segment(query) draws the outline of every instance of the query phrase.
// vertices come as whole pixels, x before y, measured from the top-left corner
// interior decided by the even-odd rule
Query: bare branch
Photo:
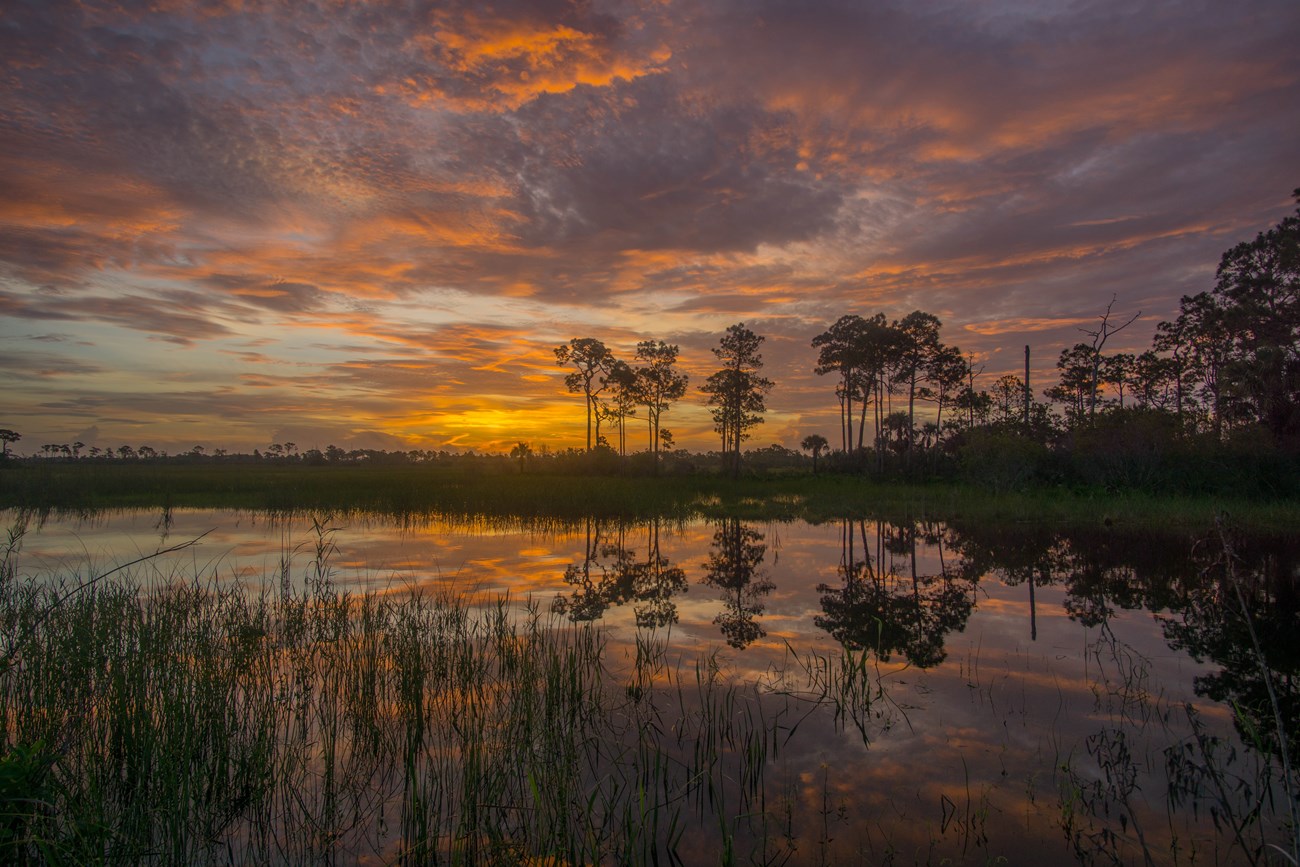
[[[1142,314],[1140,310],[1121,325],[1111,326],[1109,321],[1118,296],[1113,296],[1101,318],[1100,327],[1095,330],[1080,327],[1079,330],[1093,338],[1092,347],[1094,354],[1100,353],[1105,343],[1109,337],[1128,327],[1140,318]]]

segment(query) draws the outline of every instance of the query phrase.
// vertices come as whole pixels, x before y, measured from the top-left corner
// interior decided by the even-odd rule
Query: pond
[[[177,862],[748,863],[772,864],[1197,863],[1285,863],[1297,840],[1282,747],[1300,748],[1296,581],[1300,547],[1294,539],[1042,527],[880,522],[508,522],[176,510],[25,521],[14,513],[4,592],[4,730],[11,766],[41,743],[49,808],[21,827],[75,855],[141,855]],[[82,581],[145,558],[78,591]]]

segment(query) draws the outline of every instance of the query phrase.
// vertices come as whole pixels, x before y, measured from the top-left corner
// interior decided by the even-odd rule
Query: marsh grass
[[[7,467],[0,477],[0,507],[35,512],[88,514],[105,509],[231,508],[286,514],[322,511],[369,513],[412,519],[432,515],[454,519],[575,519],[599,517],[691,519],[696,517],[823,521],[845,518],[925,519],[1068,525],[1118,524],[1134,527],[1212,527],[1215,516],[1226,509],[1238,525],[1264,530],[1290,531],[1300,517],[1296,500],[1197,496],[1184,497],[1086,488],[1045,487],[999,493],[960,484],[880,482],[858,475],[761,474],[735,480],[705,473],[652,478],[609,475],[551,475],[469,471],[435,466],[344,466],[216,464],[120,464],[37,461]]]
[[[866,669],[843,673],[826,660],[804,666],[819,673],[800,687],[783,674],[782,689],[736,683],[714,656],[670,664],[665,642],[641,633],[628,660],[616,661],[601,628],[565,621],[531,600],[435,595],[354,595],[337,590],[331,577],[332,527],[323,519],[314,525],[314,555],[303,590],[287,579],[292,557],[259,592],[201,577],[140,584],[130,575],[20,579],[13,564],[22,529],[12,530],[0,580],[0,633],[6,650],[0,680],[0,859],[8,863],[333,863],[371,857],[384,863],[539,864],[734,862],[782,863],[791,857],[797,834],[767,803],[769,767],[804,715],[827,701],[862,710],[863,684],[836,698],[837,679],[866,677]]]

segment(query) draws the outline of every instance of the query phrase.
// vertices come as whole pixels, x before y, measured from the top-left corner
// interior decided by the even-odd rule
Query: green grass
[[[1076,525],[1116,523],[1140,527],[1210,527],[1216,515],[1226,510],[1240,526],[1281,532],[1300,524],[1300,501],[1161,496],[1143,493],[1059,488],[996,493],[966,485],[878,483],[860,476],[792,474],[747,477],[737,480],[703,474],[659,478],[501,473],[469,474],[463,470],[424,466],[334,466],[221,464],[117,465],[50,461],[9,466],[0,471],[0,508],[79,512],[119,508],[228,508],[290,512],[313,510],[381,512],[386,514],[542,518],[613,517],[642,518],[739,517],[757,520],[803,519],[816,522],[842,518],[898,518]]]

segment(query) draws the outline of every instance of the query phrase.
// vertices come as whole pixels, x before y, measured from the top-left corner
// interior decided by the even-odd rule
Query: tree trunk
[[[865,391],[862,403],[859,422],[857,450],[861,450],[863,446],[865,429],[865,419],[867,411],[868,402]],[[852,434],[850,430],[850,442],[852,442]]]
[[[1030,345],[1025,345],[1025,367],[1024,410],[1024,425],[1026,434],[1029,434],[1030,420],[1031,390],[1030,387]]]
[[[587,426],[586,451],[590,452],[592,448],[592,426],[593,404],[594,397],[588,392],[587,399]]]
[[[914,367],[911,374],[909,385],[909,393],[908,410],[909,426],[907,434],[908,453],[910,462],[910,454],[914,447],[914,432],[915,428],[914,417],[914,407],[917,377],[917,368]]]

